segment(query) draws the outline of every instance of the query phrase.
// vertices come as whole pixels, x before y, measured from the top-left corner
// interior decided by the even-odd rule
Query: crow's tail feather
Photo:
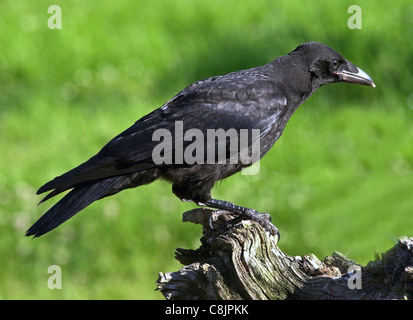
[[[33,224],[26,232],[26,236],[31,236],[38,237],[52,230],[98,199],[100,199],[110,192],[124,177],[120,176],[103,180],[92,184],[74,188],[64,197],[58,202]]]

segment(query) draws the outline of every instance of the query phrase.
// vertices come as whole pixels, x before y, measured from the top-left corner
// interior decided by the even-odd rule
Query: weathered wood
[[[184,214],[183,220],[203,225],[202,245],[197,250],[177,249],[174,257],[186,266],[176,272],[160,273],[157,282],[157,289],[168,299],[320,299],[411,299],[413,295],[413,238],[401,237],[393,248],[374,261],[370,262],[365,266],[361,266],[337,252],[321,261],[312,253],[301,257],[288,255],[282,252],[277,245],[278,239],[267,232],[258,224],[252,221],[242,221],[234,226],[226,223],[234,217],[231,213],[206,209],[195,209]]]

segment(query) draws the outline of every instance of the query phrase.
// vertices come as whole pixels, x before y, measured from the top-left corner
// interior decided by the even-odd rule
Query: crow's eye
[[[338,69],[337,68],[339,65],[339,61],[337,60],[333,60],[332,64],[332,68],[334,69]]]

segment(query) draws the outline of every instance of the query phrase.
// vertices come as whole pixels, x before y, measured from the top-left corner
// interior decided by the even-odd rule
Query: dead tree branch
[[[229,213],[200,208],[184,213],[183,220],[203,225],[202,245],[197,250],[177,249],[174,257],[186,266],[176,272],[160,273],[157,282],[157,289],[168,299],[238,299],[364,299],[411,299],[413,295],[413,238],[401,237],[395,246],[376,260],[370,262],[365,266],[361,266],[337,252],[321,261],[312,253],[299,257],[290,256],[281,251],[277,245],[278,238],[269,235],[260,225],[252,221],[243,221],[231,227],[227,222],[234,217]]]

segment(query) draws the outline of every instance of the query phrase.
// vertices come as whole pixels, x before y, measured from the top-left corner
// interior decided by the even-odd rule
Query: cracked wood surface
[[[261,300],[298,299],[411,299],[413,295],[413,238],[401,237],[393,247],[376,260],[370,262],[364,267],[336,252],[322,261],[312,253],[302,256],[291,256],[281,251],[277,245],[278,238],[270,235],[258,224],[251,220],[242,221],[232,227],[227,222],[235,217],[229,212],[198,208],[184,213],[183,220],[202,225],[204,230],[200,248],[193,250],[178,248],[174,257],[185,266],[176,272],[158,273],[157,288],[167,299],[175,300],[212,299],[234,300],[249,299]]]

